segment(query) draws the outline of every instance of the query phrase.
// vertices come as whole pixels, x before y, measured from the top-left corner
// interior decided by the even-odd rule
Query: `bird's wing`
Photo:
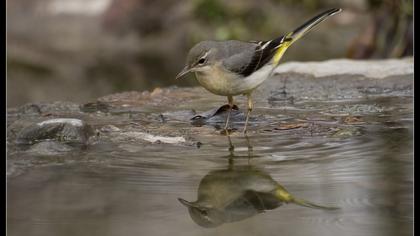
[[[242,50],[233,54],[227,58],[223,62],[224,66],[230,71],[245,77],[248,76],[262,67],[269,62],[274,55],[277,49],[281,44],[284,37],[282,35],[281,37],[268,41],[249,42],[249,46],[246,48],[241,48]]]
[[[233,41],[227,44],[229,55],[224,55],[227,59],[224,60],[224,64],[227,69],[244,77],[248,76],[262,67],[266,64],[273,58],[273,66],[276,67],[285,52],[287,48],[317,25],[329,17],[341,11],[341,9],[335,8],[326,11],[314,17],[293,31],[285,35],[269,41],[252,42],[246,43],[245,42]]]

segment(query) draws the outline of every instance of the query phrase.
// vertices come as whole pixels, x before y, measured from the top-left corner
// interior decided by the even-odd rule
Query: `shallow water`
[[[262,127],[261,123],[254,123],[248,137],[235,133],[230,137],[204,132],[195,138],[202,143],[201,147],[165,144],[137,145],[133,143],[122,144],[118,147],[111,143],[99,142],[85,150],[67,157],[50,157],[46,163],[29,168],[19,175],[8,178],[7,199],[7,235],[334,235],[412,235],[413,219],[413,181],[412,118],[411,99],[397,98],[374,102],[376,110],[362,108],[368,104],[357,102],[358,106],[351,102],[329,103],[308,102],[289,106],[257,106],[256,115],[263,113],[280,120],[307,118],[314,114],[334,114],[336,118],[349,112],[357,113],[361,107],[363,123],[352,125],[341,124],[341,128],[350,126],[355,132],[328,135],[324,132],[308,132],[305,127],[289,130],[275,130],[271,124]],[[282,205],[270,210],[253,209],[252,200],[235,206],[236,213],[242,214],[238,221],[228,222],[225,212],[209,216],[214,224],[210,228],[202,227],[193,220],[186,206],[180,203],[179,198],[192,202],[197,199],[200,183],[205,178],[227,180],[210,190],[201,188],[210,193],[219,194],[225,182],[237,183],[247,178],[246,186],[251,190],[264,185],[261,179],[270,179],[278,183],[294,196],[324,206],[337,206],[340,210],[326,210],[310,208],[291,203]],[[327,126],[337,120],[319,119],[315,116],[312,123]],[[242,190],[227,186],[224,195],[228,198]],[[189,123],[169,120],[168,125],[174,127],[189,127]],[[230,173],[228,178],[219,173]],[[251,169],[258,172],[240,172]],[[203,130],[209,127],[196,127]]]

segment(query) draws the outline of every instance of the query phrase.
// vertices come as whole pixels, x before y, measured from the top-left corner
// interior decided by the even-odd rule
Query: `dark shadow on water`
[[[316,209],[329,210],[338,210],[338,207],[333,207],[323,206],[301,199],[295,197],[290,193],[278,182],[271,177],[269,173],[261,169],[254,167],[251,163],[253,156],[253,151],[249,137],[245,136],[248,148],[248,165],[235,165],[235,161],[234,146],[230,136],[227,136],[229,146],[228,165],[226,169],[215,170],[211,171],[201,179],[198,189],[196,201],[188,201],[178,197],[178,199],[182,204],[188,208],[189,215],[195,223],[203,227],[208,228],[216,227],[226,223],[241,221],[257,215],[266,211],[275,209],[284,204],[292,203],[302,206]]]

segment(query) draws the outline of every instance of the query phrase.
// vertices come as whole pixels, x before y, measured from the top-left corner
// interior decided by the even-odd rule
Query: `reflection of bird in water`
[[[269,174],[250,165],[244,166],[234,166],[232,160],[228,169],[211,171],[201,180],[198,190],[198,198],[195,202],[190,202],[180,198],[179,201],[188,208],[191,218],[199,225],[203,227],[215,227],[225,223],[240,221],[256,215],[265,211],[274,209],[285,203],[292,203],[307,207],[328,210],[333,210],[339,208],[321,206],[292,196],[289,192],[273,179]]]

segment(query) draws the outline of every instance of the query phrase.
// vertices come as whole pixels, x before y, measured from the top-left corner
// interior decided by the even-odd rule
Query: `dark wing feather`
[[[231,71],[246,77],[250,75],[262,67],[269,62],[274,55],[276,50],[281,43],[284,37],[282,36],[270,41],[250,42],[256,45],[254,50],[251,55],[240,54],[233,56],[231,59],[230,57],[231,65],[227,68]],[[248,62],[244,63],[240,62],[237,57],[246,57]],[[229,60],[227,63],[229,64]]]

